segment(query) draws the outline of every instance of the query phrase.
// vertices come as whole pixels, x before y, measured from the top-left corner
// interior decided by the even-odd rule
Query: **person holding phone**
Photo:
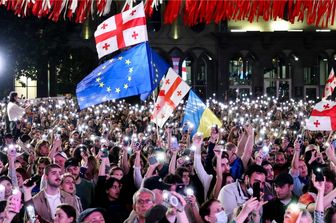
[[[287,173],[281,173],[275,178],[274,182],[274,186],[276,194],[276,198],[270,201],[266,204],[264,205],[263,210],[263,216],[264,222],[271,222],[274,220],[277,222],[283,222],[284,220],[284,215],[286,210],[290,204],[297,203],[297,197],[292,193],[293,191],[293,179],[291,175]]]
[[[18,121],[19,123],[21,119],[24,115],[26,111],[30,106],[27,106],[24,108],[20,106],[19,105],[18,96],[17,92],[12,91],[9,95],[9,102],[7,106],[7,114],[9,121],[9,131],[14,137],[16,139],[19,137],[20,131],[17,127]]]

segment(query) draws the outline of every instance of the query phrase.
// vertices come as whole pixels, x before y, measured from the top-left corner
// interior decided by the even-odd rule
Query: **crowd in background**
[[[254,99],[245,98],[223,103],[213,98],[207,99],[207,105],[223,122],[223,126],[208,126],[211,131],[209,137],[199,133],[191,134],[196,127],[191,123],[183,123],[185,102],[177,108],[161,130],[149,121],[154,103],[146,102],[132,105],[122,100],[108,102],[80,111],[74,98],[51,98],[28,100],[21,100],[12,92],[8,100],[0,103],[0,132],[1,136],[0,159],[0,222],[55,222],[59,223],[84,222],[94,223],[103,222],[151,223],[158,222],[238,222],[331,222],[336,223],[336,175],[335,136],[329,132],[312,132],[305,129],[304,124],[315,102],[309,101],[282,101],[265,96]]]

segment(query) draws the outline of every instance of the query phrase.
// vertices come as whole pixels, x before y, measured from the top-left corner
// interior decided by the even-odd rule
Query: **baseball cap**
[[[293,183],[293,179],[291,175],[287,173],[281,173],[275,178],[274,183],[274,184],[278,186],[282,186],[286,184],[288,184],[292,185]]]
[[[85,218],[87,217],[94,212],[100,212],[104,217],[105,211],[105,210],[101,208],[89,208],[87,209],[80,213],[80,214],[77,220],[77,223],[81,223],[84,222]]]
[[[79,161],[77,159],[73,158],[70,158],[66,160],[64,165],[65,169],[71,166],[79,166]]]

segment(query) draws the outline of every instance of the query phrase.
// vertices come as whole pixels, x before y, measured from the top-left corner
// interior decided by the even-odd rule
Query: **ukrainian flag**
[[[187,123],[190,127],[190,124],[193,125],[192,135],[193,135],[197,132],[202,132],[204,136],[205,137],[206,137],[210,136],[211,128],[214,125],[218,125],[216,126],[221,127],[222,125],[221,121],[217,118],[215,114],[210,110],[192,90],[190,90],[187,104],[185,109],[185,113],[183,121],[183,124]]]

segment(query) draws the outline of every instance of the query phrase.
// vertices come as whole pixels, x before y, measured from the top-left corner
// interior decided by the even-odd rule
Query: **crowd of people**
[[[209,136],[196,132],[192,123],[182,123],[186,103],[182,103],[174,112],[162,130],[152,124],[150,119],[153,103],[149,101],[131,105],[123,100],[111,101],[79,111],[75,98],[68,97],[20,100],[16,92],[11,92],[7,101],[0,103],[0,132],[1,136],[0,159],[0,222],[41,222],[69,223],[78,222],[95,223],[106,222],[145,223],[168,222],[189,223],[262,222],[271,223],[319,222],[336,223],[336,158],[334,150],[336,139],[332,132],[312,132],[305,129],[305,120],[315,102],[309,101],[282,101],[265,96],[253,99],[246,98],[228,102],[220,102],[213,98],[207,99],[207,104],[223,122],[223,126],[208,126],[211,131]]]

